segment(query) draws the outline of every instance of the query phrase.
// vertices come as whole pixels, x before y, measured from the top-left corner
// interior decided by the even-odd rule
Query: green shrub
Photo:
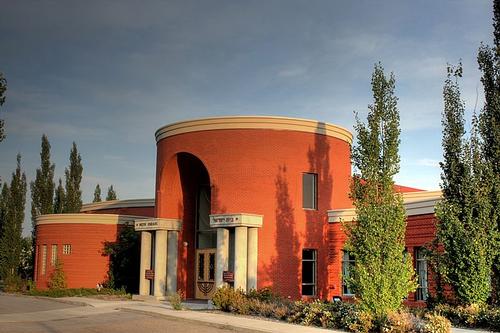
[[[357,317],[355,318],[354,322],[350,324],[347,328],[352,331],[358,333],[367,333],[371,331],[374,326],[373,316],[368,312],[364,311],[361,311],[357,313]]]
[[[36,289],[30,290],[25,294],[32,296],[41,296],[58,298],[61,297],[80,297],[100,295],[112,295],[132,297],[123,289],[119,289],[117,290],[113,289],[103,288],[99,291],[93,288],[73,288],[71,289],[56,289],[38,290]]]
[[[267,287],[257,290],[256,289],[252,289],[246,293],[247,298],[252,299],[257,299],[262,302],[274,302],[283,300],[283,299],[280,295],[273,292],[271,288]]]
[[[174,310],[182,310],[182,300],[184,299],[184,295],[182,291],[178,290],[175,294],[173,294],[167,297],[167,299]]]
[[[383,326],[383,332],[394,333],[417,332],[416,323],[416,317],[412,314],[408,312],[402,311],[393,312],[388,314],[387,319]]]
[[[49,289],[56,290],[62,289],[66,289],[67,286],[66,281],[66,277],[64,272],[62,263],[58,260],[56,260],[55,267],[51,275],[47,284],[48,284]]]
[[[28,289],[27,286],[27,281],[22,279],[20,276],[16,275],[9,275],[4,279],[3,284],[3,291],[8,292],[23,292]]]
[[[486,328],[500,331],[500,309],[496,307],[490,307],[483,305],[470,305],[466,307],[462,306],[454,306],[446,304],[442,304],[435,307],[434,311],[439,314],[449,319],[453,325],[472,328]]]
[[[223,311],[228,312],[234,311],[238,309],[243,309],[245,307],[240,304],[244,301],[243,298],[245,298],[243,294],[240,290],[236,290],[228,286],[223,286],[218,288],[213,297],[212,301],[215,307]]]
[[[451,325],[450,321],[446,318],[442,316],[435,314],[427,314],[425,317],[426,323],[424,327],[424,333],[450,333],[451,331]]]

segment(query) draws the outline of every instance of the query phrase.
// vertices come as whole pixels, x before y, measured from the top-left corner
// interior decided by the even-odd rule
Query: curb
[[[86,306],[93,307],[92,305],[82,301],[66,300],[68,299],[58,298],[54,298],[43,296],[27,296],[29,297],[33,297],[37,299],[49,300],[50,301],[73,305],[78,306]]]
[[[3,295],[26,298],[33,298],[42,300],[46,300],[56,302],[68,304],[78,306],[93,306],[89,304],[82,301],[83,302],[77,301],[67,300],[60,298],[51,297],[43,296],[35,296],[16,293],[12,293],[0,292],[0,296]]]

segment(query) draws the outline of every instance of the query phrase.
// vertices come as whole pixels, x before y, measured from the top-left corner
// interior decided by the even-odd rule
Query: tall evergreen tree
[[[488,181],[491,176],[491,171],[486,164],[481,149],[477,126],[477,121],[473,121],[473,130],[469,140],[465,139],[464,120],[464,104],[461,99],[458,80],[462,75],[462,69],[461,64],[455,68],[449,67],[443,91],[444,102],[443,123],[443,150],[444,160],[440,163],[442,170],[442,185],[443,198],[436,207],[437,225],[437,241],[443,248],[439,268],[446,280],[453,288],[457,299],[463,304],[485,303],[491,291],[491,285],[490,280],[493,260],[498,247],[498,238],[496,222],[490,220],[492,208],[489,198],[492,184]]]
[[[108,189],[107,195],[106,197],[106,201],[115,200],[117,200],[117,196],[115,191],[114,190],[113,185],[111,185]]]
[[[58,185],[55,191],[54,200],[54,207],[53,212],[56,214],[60,214],[64,212],[66,197],[64,189],[61,178],[59,178],[58,183]]]
[[[492,178],[488,181],[493,183],[490,195],[490,201],[493,208],[491,218],[494,222],[496,219],[498,228],[500,231],[500,2],[494,1],[493,12],[494,10],[494,45],[492,48],[486,45],[482,44],[478,53],[478,60],[479,68],[482,73],[481,81],[484,89],[485,103],[479,117],[479,125],[481,137],[483,141],[484,156],[491,170]],[[494,288],[493,300],[500,304],[500,255],[497,255],[495,262],[493,278]]]
[[[1,72],[0,73],[0,108],[5,102],[5,93],[7,89],[7,83],[5,78]],[[0,142],[2,142],[5,137],[4,126],[4,120],[0,118]]]
[[[41,153],[40,151],[41,166],[36,171],[35,180],[30,183],[31,195],[32,200],[31,205],[32,233],[33,249],[36,243],[36,217],[40,215],[53,213],[53,201],[55,184],[54,183],[54,173],[55,165],[50,162],[50,144],[46,135],[44,134],[41,140]]]
[[[3,232],[7,217],[7,210],[10,192],[7,183],[3,183],[2,189],[0,193],[0,243],[1,245],[1,240],[3,236]],[[0,257],[0,264],[1,262],[1,255]]]
[[[0,242],[0,275],[7,281],[13,277],[17,276],[20,263],[20,258],[22,246],[22,224],[24,220],[24,212],[27,186],[25,174],[21,170],[21,155],[17,154],[17,167],[14,173],[13,173],[7,202],[6,217],[3,229],[3,233]]]
[[[79,213],[82,205],[82,193],[80,189],[80,186],[82,178],[83,167],[81,163],[81,157],[78,152],[77,147],[74,141],[72,147],[70,154],[70,163],[69,168],[65,168],[65,193],[66,197],[64,209],[64,213]]]
[[[352,150],[352,160],[356,171],[351,189],[351,194],[356,210],[357,217],[355,222],[343,222],[348,235],[346,247],[355,257],[355,264],[351,272],[348,283],[358,297],[361,308],[373,315],[376,320],[383,320],[388,312],[396,310],[402,305],[403,300],[408,294],[416,289],[416,280],[410,257],[404,255],[406,222],[405,212],[401,195],[394,192],[394,183],[393,178],[399,170],[399,145],[400,141],[399,114],[397,107],[397,98],[394,94],[395,84],[394,76],[386,77],[380,63],[375,65],[372,77],[372,88],[374,103],[369,106],[367,124],[362,123],[358,118],[355,126],[357,143]]]
[[[95,188],[94,194],[94,198],[93,200],[94,204],[96,202],[100,202],[102,201],[101,196],[101,191],[100,186],[98,183]]]

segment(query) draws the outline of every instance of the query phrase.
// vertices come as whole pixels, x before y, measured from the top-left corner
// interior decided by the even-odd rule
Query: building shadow
[[[276,202],[275,219],[276,223],[275,242],[275,251],[276,255],[270,260],[270,267],[268,267],[269,277],[274,291],[284,296],[289,296],[295,299],[300,298],[300,279],[299,275],[300,259],[298,255],[300,245],[296,231],[293,206],[289,191],[289,187],[286,172],[286,166],[280,166],[275,181],[275,196]]]
[[[317,296],[323,298],[328,297],[329,285],[329,279],[328,268],[334,261],[336,254],[329,251],[328,230],[328,222],[327,211],[332,209],[331,203],[333,192],[333,181],[330,166],[330,147],[327,135],[317,134],[315,136],[314,146],[309,148],[307,155],[310,172],[318,174],[317,185],[317,210],[306,210],[306,227],[304,248],[317,249],[317,274],[316,278],[317,284]],[[326,134],[325,129],[326,124],[320,122],[317,126],[317,132]]]

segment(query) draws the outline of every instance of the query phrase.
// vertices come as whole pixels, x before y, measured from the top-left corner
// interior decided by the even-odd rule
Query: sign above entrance
[[[182,224],[182,220],[176,219],[154,218],[149,219],[145,219],[135,220],[134,225],[136,231],[144,231],[165,230],[170,230],[177,231],[181,230]]]
[[[251,227],[262,227],[263,219],[262,215],[243,213],[236,213],[234,214],[214,214],[210,215],[210,227],[214,228],[221,227],[238,227],[242,226]]]

